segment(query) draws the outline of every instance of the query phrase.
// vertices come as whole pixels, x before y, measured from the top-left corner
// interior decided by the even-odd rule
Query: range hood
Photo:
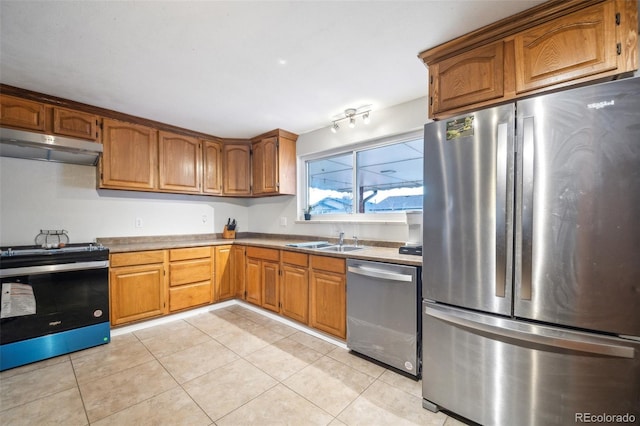
[[[0,156],[17,158],[95,166],[103,149],[102,144],[92,141],[78,139],[5,128],[0,128]]]

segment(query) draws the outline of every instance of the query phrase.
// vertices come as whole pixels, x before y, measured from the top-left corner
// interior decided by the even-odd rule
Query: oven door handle
[[[74,263],[68,263],[45,265],[23,267],[4,269],[0,270],[0,278],[4,278],[27,275],[38,275],[42,274],[63,272],[78,271],[94,269],[102,269],[110,267],[108,259],[103,261],[80,262]]]

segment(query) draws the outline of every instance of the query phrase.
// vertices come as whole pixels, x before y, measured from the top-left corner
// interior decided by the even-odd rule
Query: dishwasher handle
[[[392,272],[379,269],[362,266],[348,266],[347,271],[355,274],[370,277],[393,281],[408,282],[412,282],[415,278],[411,275],[409,275]]]

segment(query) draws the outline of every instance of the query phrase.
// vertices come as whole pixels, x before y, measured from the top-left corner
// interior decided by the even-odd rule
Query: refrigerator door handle
[[[517,330],[496,324],[475,321],[446,308],[439,307],[438,309],[426,306],[424,312],[427,315],[456,326],[488,334],[488,335],[511,339],[521,342],[526,342],[550,347],[601,355],[632,359],[635,357],[635,351],[633,347],[604,343],[568,330],[556,331],[543,327],[527,324],[526,327],[533,331],[529,332],[523,328]]]
[[[507,216],[509,212],[507,208],[507,177],[509,164],[507,156],[508,154],[508,130],[509,122],[498,124],[497,131],[496,170],[496,225],[495,236],[496,240],[495,249],[495,297],[505,297],[507,284],[507,280],[510,275],[507,270],[508,266],[504,263],[507,256]]]
[[[521,239],[521,260],[519,297],[523,300],[532,300],[533,260],[533,218],[535,158],[535,148],[534,117],[527,117],[523,119],[523,127],[522,132],[523,136],[522,159],[522,222],[520,235]]]
[[[412,282],[413,278],[411,275],[401,274],[393,272],[359,266],[361,267],[348,266],[348,272],[369,277],[382,279],[386,280],[406,282]]]

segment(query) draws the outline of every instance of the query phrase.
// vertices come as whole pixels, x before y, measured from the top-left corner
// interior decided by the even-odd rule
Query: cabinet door
[[[309,286],[309,275],[308,268],[286,264],[282,264],[282,270],[281,291],[280,295],[281,301],[281,314],[305,324],[308,324]]]
[[[261,265],[262,283],[262,290],[263,294],[262,299],[262,306],[267,309],[271,310],[275,312],[279,312],[279,298],[280,294],[279,277],[280,270],[279,263],[263,260]]]
[[[129,266],[110,269],[110,296],[111,324],[116,325],[161,315],[166,312],[165,306],[164,267],[161,263],[156,265]]]
[[[502,97],[504,93],[504,43],[500,41],[489,45],[480,47],[442,61],[429,67],[431,82],[431,113],[435,115],[439,112]]]
[[[311,294],[310,301],[310,325],[313,327],[343,339],[346,338],[346,279],[344,274],[323,271],[312,269],[310,287]]]
[[[246,144],[224,144],[223,151],[224,168],[223,175],[223,193],[226,195],[251,195],[251,153],[250,145]]]
[[[231,265],[231,258],[232,246],[223,246],[215,247],[215,285],[216,289],[215,294],[215,300],[219,301],[235,297],[235,290]]]
[[[616,69],[617,67],[615,2],[604,2],[524,31],[515,36],[516,74],[516,91],[520,93]]]
[[[203,192],[210,194],[222,194],[222,144],[216,141],[204,140],[203,143]]]
[[[266,194],[278,192],[278,136],[267,138],[253,144],[253,150],[252,169],[253,177],[253,194]]]
[[[262,304],[261,272],[261,262],[259,259],[251,258],[247,258],[246,266],[246,277],[245,300],[248,302],[261,306]]]
[[[44,104],[38,102],[26,100],[4,95],[0,95],[0,124],[4,126],[30,130],[45,131],[45,109]]]
[[[157,130],[143,126],[104,118],[103,125],[103,140],[104,150],[101,161],[101,187],[108,188],[142,190],[151,190],[156,188],[156,177],[158,165],[157,151],[158,152]]]
[[[99,139],[99,117],[96,115],[63,108],[53,107],[53,134],[82,138],[95,141]]]
[[[199,193],[201,186],[201,148],[200,141],[196,138],[160,131],[159,134],[159,189],[175,192],[180,192]]]
[[[245,256],[246,250],[245,246],[240,246],[232,245],[231,256],[230,262],[232,273],[232,281],[235,293],[235,297],[239,298],[243,298],[245,290],[246,264]]]

